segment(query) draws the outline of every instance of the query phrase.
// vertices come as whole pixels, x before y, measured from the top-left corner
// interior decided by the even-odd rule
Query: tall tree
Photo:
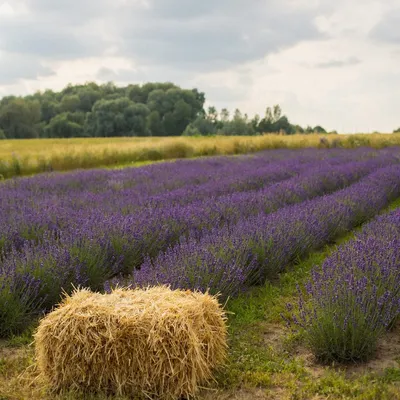
[[[92,112],[88,115],[86,120],[87,128],[87,132],[92,135],[101,137],[120,136],[144,136],[147,132],[147,118],[149,111],[145,105],[138,105],[134,103],[127,97],[123,97],[115,100],[100,100],[95,105]]]
[[[39,130],[38,125],[41,119],[41,113],[40,104],[37,100],[31,101],[27,101],[22,98],[11,98],[4,101],[5,105],[0,107],[0,127],[8,138],[34,138],[39,136]]]
[[[209,107],[208,108],[207,114],[207,118],[212,124],[216,125],[218,121],[218,112],[216,108],[217,107],[211,106]]]
[[[53,138],[61,138],[65,137],[69,138],[74,137],[80,137],[85,136],[85,133],[83,125],[74,120],[74,116],[70,113],[62,113],[55,116],[45,128],[44,130],[46,137]]]
[[[224,107],[221,111],[220,116],[222,124],[223,123],[225,123],[229,121],[230,115],[229,111],[225,108]]]

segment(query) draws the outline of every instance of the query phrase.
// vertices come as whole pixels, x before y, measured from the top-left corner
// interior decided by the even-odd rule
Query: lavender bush
[[[380,217],[370,223],[351,241],[341,246],[319,267],[314,268],[311,279],[306,286],[306,295],[300,294],[299,315],[294,315],[294,321],[303,328],[308,342],[316,357],[324,361],[350,362],[368,359],[374,354],[379,337],[391,326],[400,314],[400,212],[396,211]]]
[[[39,295],[40,285],[40,281],[36,279],[31,275],[27,273],[18,273],[13,267],[8,270],[3,269],[0,279],[0,337],[7,337],[11,335],[24,330],[41,309],[43,301],[43,298]]]

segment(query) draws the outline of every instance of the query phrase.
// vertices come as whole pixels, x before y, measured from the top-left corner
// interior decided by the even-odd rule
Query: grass
[[[203,400],[221,400],[231,398],[249,400],[254,398],[291,400],[328,399],[390,400],[400,399],[400,329],[394,330],[386,342],[382,344],[380,354],[369,363],[350,366],[324,365],[318,364],[305,346],[301,334],[291,331],[286,325],[281,315],[286,313],[287,302],[296,303],[297,297],[297,285],[306,281],[313,266],[319,264],[341,244],[349,240],[354,236],[355,230],[320,251],[315,252],[281,275],[276,281],[254,289],[227,303],[229,311],[230,351],[227,365],[218,375],[215,387],[211,390],[205,390],[199,398]],[[28,343],[32,340],[32,328],[22,336],[0,343],[0,399],[19,400],[29,398],[33,400],[46,399],[84,399],[74,394],[59,396],[48,394],[38,379],[34,368],[33,349]],[[400,207],[400,198],[390,205],[384,212]],[[104,400],[104,397],[84,397],[85,399]],[[120,400],[114,396],[112,400]]]
[[[217,155],[227,155],[249,153],[268,149],[287,148],[321,147],[340,147],[351,148],[363,146],[369,146],[378,148],[396,145],[400,145],[400,135],[377,134],[365,135],[294,135],[286,136],[269,134],[260,136],[242,136],[184,137],[175,137],[159,138],[155,137],[137,138],[96,138],[5,140],[0,141],[0,179],[51,171],[66,171],[83,168],[90,168],[116,166],[131,166],[146,162]],[[326,141],[321,142],[322,137],[326,137]]]

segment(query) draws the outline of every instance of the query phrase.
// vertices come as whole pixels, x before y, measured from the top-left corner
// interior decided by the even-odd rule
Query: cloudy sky
[[[145,0],[0,0],[0,96],[11,94],[27,94],[48,88],[60,89],[68,83],[115,81],[119,85],[152,81],[171,81],[185,87],[196,87],[206,93],[208,104],[233,109],[237,107],[251,115],[258,113],[263,116],[266,106],[279,103],[293,123],[316,125],[320,124],[330,130],[336,129],[340,132],[373,131],[391,132],[400,125],[400,0]]]

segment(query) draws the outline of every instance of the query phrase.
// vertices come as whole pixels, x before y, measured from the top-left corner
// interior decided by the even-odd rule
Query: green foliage
[[[39,305],[35,300],[30,300],[25,294],[27,289],[22,280],[16,287],[11,285],[9,281],[4,279],[1,283],[2,287],[0,295],[0,323],[1,321],[0,337],[11,337],[14,335],[22,333],[31,323]]]
[[[64,112],[75,112],[79,110],[80,100],[78,95],[67,95],[62,98],[62,100],[60,106],[61,111]]]
[[[376,330],[371,329],[370,323],[366,322],[365,317],[361,310],[355,326],[350,324],[345,330],[338,329],[333,321],[337,320],[344,325],[346,316],[344,310],[338,310],[338,316],[336,310],[331,310],[321,312],[318,316],[318,323],[314,323],[307,327],[305,334],[307,343],[320,361],[325,362],[332,362],[337,361],[342,363],[364,361],[369,359],[375,352],[378,339],[383,333],[383,330],[376,329]]]
[[[248,119],[247,113],[243,116],[239,109],[236,109],[233,116],[232,120],[225,122],[222,127],[218,132],[219,134],[224,135],[254,135],[255,133],[253,126]]]
[[[120,136],[146,136],[147,132],[147,126],[146,119],[149,113],[149,109],[144,104],[134,104],[127,96],[113,100],[100,100],[94,105],[92,113],[87,116],[87,132],[91,132],[91,136],[101,137]]]
[[[182,135],[183,136],[201,136],[201,134],[199,130],[193,125],[195,124],[189,124],[186,128]]]
[[[394,129],[393,133],[400,133],[400,128],[399,128],[395,130]]]
[[[81,137],[85,136],[84,128],[83,125],[85,116],[83,114],[77,113],[64,112],[55,116],[50,122],[44,129],[46,137],[53,138],[60,138]]]
[[[324,128],[320,126],[316,126],[316,128],[315,126],[313,130],[314,132],[315,133],[327,133],[325,129]]]
[[[214,135],[217,131],[216,125],[215,124],[212,119],[204,117],[205,116],[199,116],[187,127],[184,133],[185,136],[208,135]]]
[[[4,129],[3,131],[0,127],[0,140],[8,139],[7,138],[5,134]]]
[[[275,105],[272,109],[270,107],[266,108],[265,117],[261,120],[256,128],[257,132],[264,133],[278,133],[285,134],[304,133],[304,129],[297,125],[292,125],[289,120],[285,115],[282,115],[282,110],[279,105]]]
[[[94,137],[123,136],[178,136],[182,134],[188,125],[204,112],[203,107],[205,100],[204,94],[195,89],[191,90],[185,90],[171,83],[148,83],[142,86],[138,85],[130,85],[126,87],[117,87],[112,81],[100,86],[92,81],[83,85],[68,85],[59,93],[48,90],[24,97],[11,96],[3,98],[0,102],[0,127],[6,138],[25,138],[48,137],[52,138],[89,136]]]
[[[216,126],[218,122],[218,114],[217,109],[213,106],[208,107],[207,120],[211,122],[214,126]]]
[[[47,123],[59,113],[60,106],[59,105],[56,101],[52,100],[44,99],[41,104],[41,120]]]
[[[226,135],[255,135],[265,133],[293,134],[298,133],[326,133],[321,126],[303,128],[298,125],[291,124],[279,105],[267,108],[263,119],[258,114],[251,118],[236,109],[232,117],[227,109],[222,109],[220,113],[214,106],[209,106],[206,113],[204,109],[205,95],[196,89],[189,90],[181,88],[172,83],[147,83],[143,85],[129,85],[125,87],[117,87],[112,81],[102,85],[91,82],[80,85],[68,85],[60,92],[48,90],[23,97],[8,96],[0,100],[0,127],[6,138],[27,138],[48,137],[52,138],[73,137],[164,136]]]
[[[41,117],[41,112],[40,103],[36,100],[25,100],[21,98],[17,98],[4,98],[0,103],[0,127],[8,138],[33,138],[38,137],[37,123],[39,124]]]
[[[151,136],[164,136],[164,129],[161,118],[160,113],[156,110],[152,111],[151,111],[147,118],[147,126]]]

